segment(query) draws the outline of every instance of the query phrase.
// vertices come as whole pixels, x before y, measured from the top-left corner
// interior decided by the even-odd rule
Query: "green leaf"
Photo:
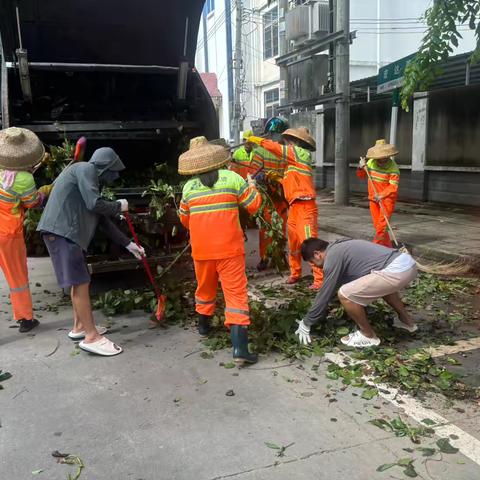
[[[421,448],[417,449],[423,453],[421,454],[425,457],[429,457],[432,456],[436,453],[436,449],[432,448],[423,447]]]
[[[374,397],[378,395],[378,391],[377,389],[373,387],[374,388],[365,388],[362,393],[361,398],[368,400],[370,400],[374,398]]]
[[[387,431],[393,431],[393,429],[389,422],[383,419],[374,419],[367,422],[369,423],[376,426],[381,429]]]
[[[429,426],[436,425],[436,422],[428,418],[426,418],[420,421],[423,423],[424,423],[424,424]]]
[[[3,381],[7,380],[12,377],[12,374],[8,372],[2,372],[0,369],[0,382]]]
[[[265,444],[268,448],[277,450],[281,450],[281,447],[273,443],[269,442],[265,442]]]
[[[399,417],[394,419],[391,422],[391,426],[392,426],[394,430],[406,430],[408,427]]]
[[[383,464],[378,467],[377,467],[376,471],[379,472],[383,472],[397,465],[397,463],[386,463],[388,464]]]
[[[418,476],[418,475],[413,465],[411,464],[407,466],[407,467],[403,472],[407,477],[414,478]]]
[[[436,443],[442,453],[449,454],[454,454],[458,452],[459,450],[458,448],[454,447],[450,444],[450,442],[449,438],[440,438]]]
[[[407,458],[403,458],[399,460],[398,459],[397,465],[402,466],[408,466],[412,464],[414,460],[412,458],[408,457]]]
[[[32,471],[32,475],[37,475],[43,472],[43,470],[41,469],[36,470]]]
[[[229,362],[224,364],[224,368],[229,369],[235,368],[235,366],[236,366],[234,362]]]
[[[332,371],[327,371],[326,376],[328,379],[333,380],[338,380],[339,377],[337,373]]]
[[[214,358],[214,354],[210,352],[204,351],[205,352],[201,352],[200,357],[203,359],[210,359]]]
[[[349,334],[350,332],[348,328],[346,327],[341,327],[336,330],[338,331],[336,331],[339,336],[345,336]]]

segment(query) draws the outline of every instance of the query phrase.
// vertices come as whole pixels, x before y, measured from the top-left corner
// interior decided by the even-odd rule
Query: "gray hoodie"
[[[65,169],[57,178],[36,231],[46,232],[67,238],[78,245],[86,252],[99,224],[112,241],[124,247],[131,241],[123,233],[118,230],[108,217],[114,217],[120,213],[120,205],[117,201],[112,202],[102,199],[99,190],[99,177],[106,172],[118,172],[124,169],[124,165],[113,149],[106,147],[96,150],[89,161],[76,163]]]
[[[383,269],[402,253],[397,250],[363,240],[347,239],[341,239],[330,244],[326,249],[323,270],[324,276],[323,283],[315,298],[309,311],[303,320],[306,326],[311,326],[319,321],[333,296],[335,295],[338,288],[343,285],[369,274],[374,270],[378,271]]]

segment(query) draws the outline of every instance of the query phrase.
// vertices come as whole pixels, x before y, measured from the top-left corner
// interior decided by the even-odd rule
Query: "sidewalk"
[[[411,252],[417,256],[439,261],[451,261],[457,259],[463,259],[474,265],[476,270],[480,270],[480,208],[428,203],[416,204],[417,203],[398,202],[392,218],[392,225],[399,241],[404,243]],[[333,200],[333,193],[323,191],[318,194],[319,216],[319,229],[325,231],[356,238],[373,239],[374,232],[366,197],[356,195],[352,195],[349,206],[345,207],[335,206]]]

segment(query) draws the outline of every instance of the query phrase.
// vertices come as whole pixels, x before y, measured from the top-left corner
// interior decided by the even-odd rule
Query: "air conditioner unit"
[[[328,34],[329,32],[330,14],[328,1],[311,1],[306,4],[297,6],[290,10],[286,14],[286,39],[293,42],[295,47],[311,42]]]

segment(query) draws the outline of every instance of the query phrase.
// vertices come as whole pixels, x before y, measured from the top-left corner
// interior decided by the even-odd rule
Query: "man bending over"
[[[338,298],[349,316],[356,324],[359,329],[340,339],[342,343],[348,346],[362,348],[380,345],[380,341],[367,319],[365,307],[376,300],[382,298],[397,312],[392,326],[413,333],[418,329],[407,311],[398,293],[417,277],[417,268],[415,260],[408,253],[402,253],[397,250],[362,240],[344,239],[329,243],[317,238],[309,238],[302,243],[301,252],[304,260],[317,267],[323,267],[324,277],[323,284],[305,318],[300,322],[296,332],[302,345],[310,343],[310,327],[319,321],[330,300],[338,288]]]

